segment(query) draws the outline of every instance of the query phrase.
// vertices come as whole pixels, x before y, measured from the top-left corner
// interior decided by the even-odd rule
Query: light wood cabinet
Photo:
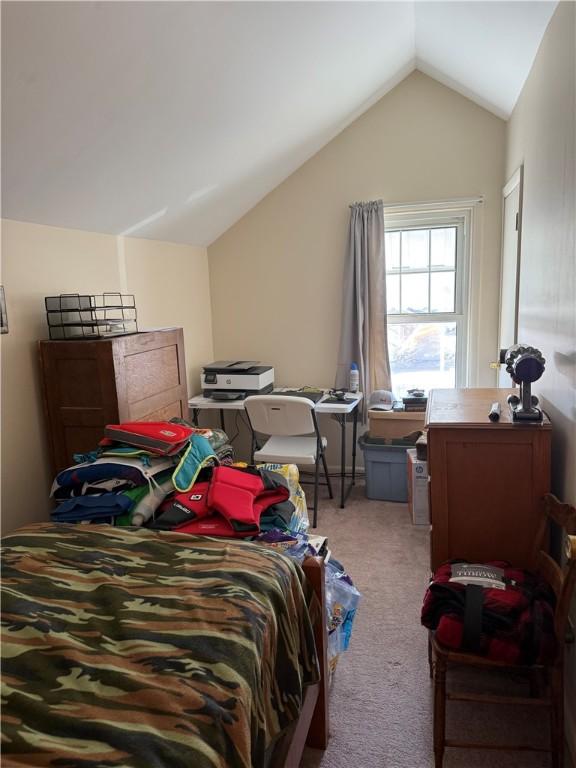
[[[507,560],[521,567],[531,567],[534,563],[534,548],[540,517],[539,502],[550,489],[551,424],[546,416],[542,423],[513,423],[506,400],[511,389],[457,389],[451,390],[433,390],[430,394],[426,417],[430,487],[431,533],[431,568],[435,569],[447,559],[460,558],[476,562],[494,559]],[[499,422],[491,422],[488,418],[491,403],[500,402],[501,416]]]
[[[144,421],[167,420],[175,416],[187,418],[187,393],[183,335],[182,328],[173,328],[94,340],[40,341],[39,345],[44,401],[52,466],[55,473],[72,464],[74,453],[90,451],[96,447],[107,424],[128,421]]]

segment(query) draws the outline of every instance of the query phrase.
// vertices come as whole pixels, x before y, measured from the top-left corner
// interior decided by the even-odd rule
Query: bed
[[[322,618],[322,561],[309,557],[303,570],[288,558],[255,543],[189,536],[176,533],[95,525],[62,525],[45,523],[22,528],[3,539],[3,708],[2,712],[3,766],[76,768],[251,768],[298,764],[305,740],[312,746],[325,747],[327,736],[325,622]]]

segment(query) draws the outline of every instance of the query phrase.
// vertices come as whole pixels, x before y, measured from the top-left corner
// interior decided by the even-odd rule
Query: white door
[[[507,349],[518,341],[517,335],[518,325],[518,305],[520,261],[521,226],[522,166],[508,182],[503,191],[503,225],[502,248],[501,284],[500,299],[499,349]],[[506,373],[505,366],[499,368],[498,386],[508,388],[512,386],[510,376]]]

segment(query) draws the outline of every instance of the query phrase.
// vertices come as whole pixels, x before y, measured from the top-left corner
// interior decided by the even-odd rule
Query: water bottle
[[[349,378],[349,391],[353,393],[358,392],[359,388],[359,370],[357,364],[353,362],[351,364]]]

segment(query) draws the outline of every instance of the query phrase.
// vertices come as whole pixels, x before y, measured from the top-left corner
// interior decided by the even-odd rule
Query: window
[[[466,348],[467,293],[466,289],[467,259],[466,249],[468,222],[467,211],[455,216],[453,212],[429,212],[416,217],[405,214],[386,214],[386,228],[385,239],[388,327],[388,339],[393,391],[397,397],[403,397],[412,388],[428,389],[465,386]]]

